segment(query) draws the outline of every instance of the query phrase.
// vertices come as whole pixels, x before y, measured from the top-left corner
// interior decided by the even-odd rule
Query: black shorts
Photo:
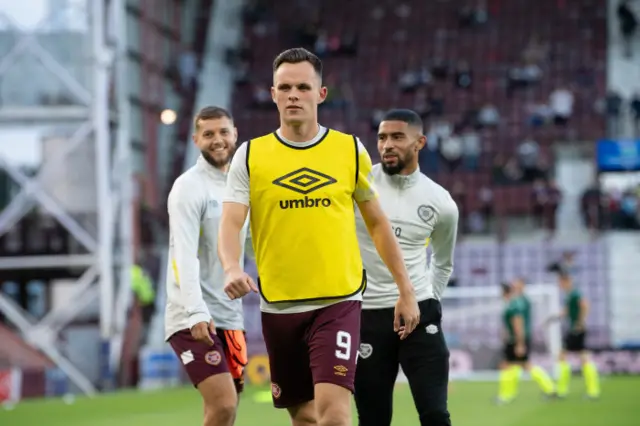
[[[586,350],[585,342],[586,338],[586,331],[576,332],[569,331],[564,337],[564,349],[568,352],[580,352]]]
[[[387,426],[391,425],[393,392],[400,366],[408,380],[420,420],[420,424],[426,425],[447,426],[451,424],[447,406],[449,367],[449,351],[441,328],[442,310],[440,302],[434,299],[427,299],[419,303],[421,321],[414,331],[404,340],[400,340],[393,328],[394,308],[378,309],[363,309],[361,317],[361,340],[355,380],[355,397],[360,426]]]
[[[530,341],[527,339],[525,342],[525,353],[521,356],[516,355],[515,351],[516,343],[506,343],[503,350],[503,356],[505,361],[512,362],[526,362],[529,360],[530,350]]]

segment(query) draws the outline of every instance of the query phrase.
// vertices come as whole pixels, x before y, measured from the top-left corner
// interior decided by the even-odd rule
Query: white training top
[[[453,271],[453,258],[457,232],[458,218],[458,208],[448,191],[421,173],[419,169],[410,175],[387,175],[379,163],[372,168],[372,178],[379,195],[379,200],[384,211],[390,221],[401,248],[406,266],[418,301],[431,298],[440,299]],[[363,309],[389,308],[394,306],[398,298],[398,290],[394,279],[379,255],[358,209],[356,213],[357,233],[364,267],[367,273],[367,288],[364,294]],[[427,246],[431,246],[432,254],[430,265],[427,256]]]
[[[249,176],[246,164],[246,142],[239,147],[234,156],[230,167],[226,193],[223,201],[240,203],[249,206],[250,202],[249,187],[250,189]],[[359,293],[348,298],[325,301],[301,302],[290,302],[272,304],[268,303],[261,297],[260,307],[262,312],[285,314],[306,312],[318,309],[347,300],[362,300],[362,295]],[[319,125],[319,130],[315,137],[311,140],[306,142],[294,142],[286,140],[278,130],[278,136],[283,142],[292,146],[303,147],[311,146],[321,141],[327,129]],[[375,188],[369,191],[355,190],[353,197],[356,202],[362,202],[370,200],[376,197]],[[358,139],[358,155],[368,152]]]
[[[210,165],[201,155],[196,164],[176,179],[168,197],[168,207],[170,226],[170,237],[169,260],[167,268],[167,302],[165,314],[165,335],[167,339],[180,330],[189,329],[197,323],[213,319],[216,326],[225,329],[244,330],[242,299],[232,300],[224,293],[224,272],[217,254],[218,227],[222,210],[222,201],[227,178],[227,174]],[[250,241],[244,242],[248,237],[248,220],[242,231],[243,246],[252,251]],[[244,266],[244,253],[240,261]]]

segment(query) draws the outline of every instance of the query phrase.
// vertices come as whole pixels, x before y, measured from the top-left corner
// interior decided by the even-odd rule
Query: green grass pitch
[[[508,406],[497,406],[492,403],[497,383],[453,382],[450,389],[450,408],[453,426],[637,426],[640,418],[640,377],[604,378],[602,385],[603,395],[599,401],[590,401],[583,399],[582,385],[577,377],[572,384],[572,393],[567,399],[547,401],[541,398],[533,383],[529,382],[522,383],[519,398]],[[0,409],[0,426],[168,426],[201,424],[202,409],[199,396],[193,388],[179,388],[152,392],[129,391],[100,396],[93,399],[79,398],[69,405],[58,399],[53,399],[23,402],[10,409]],[[236,426],[285,426],[289,424],[286,412],[274,409],[270,403],[255,402],[256,392],[265,390],[250,386],[242,398]],[[408,387],[399,384],[396,390],[393,426],[408,426],[419,425]]]

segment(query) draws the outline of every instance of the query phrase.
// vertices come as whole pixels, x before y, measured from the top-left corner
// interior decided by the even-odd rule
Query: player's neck
[[[404,176],[408,176],[414,174],[418,169],[418,164],[416,163],[417,164],[412,164],[407,166],[397,174]]]
[[[281,122],[280,130],[282,137],[291,142],[307,142],[313,139],[318,134],[320,127],[316,120],[309,122],[293,125]]]
[[[216,169],[225,174],[228,172],[230,165],[230,163],[223,164],[225,165],[215,167]]]

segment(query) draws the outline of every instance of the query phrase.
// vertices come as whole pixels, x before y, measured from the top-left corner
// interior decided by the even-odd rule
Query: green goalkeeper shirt
[[[525,309],[524,302],[518,297],[508,301],[503,312],[503,319],[505,327],[507,331],[507,338],[509,343],[515,343],[516,339],[515,330],[513,326],[513,319],[518,316],[522,316],[523,320],[525,324],[525,339],[528,338],[525,316]]]
[[[569,291],[566,296],[565,301],[565,305],[567,317],[571,330],[575,327],[579,320],[580,316],[581,308],[580,304],[582,297],[581,293],[575,288]]]

